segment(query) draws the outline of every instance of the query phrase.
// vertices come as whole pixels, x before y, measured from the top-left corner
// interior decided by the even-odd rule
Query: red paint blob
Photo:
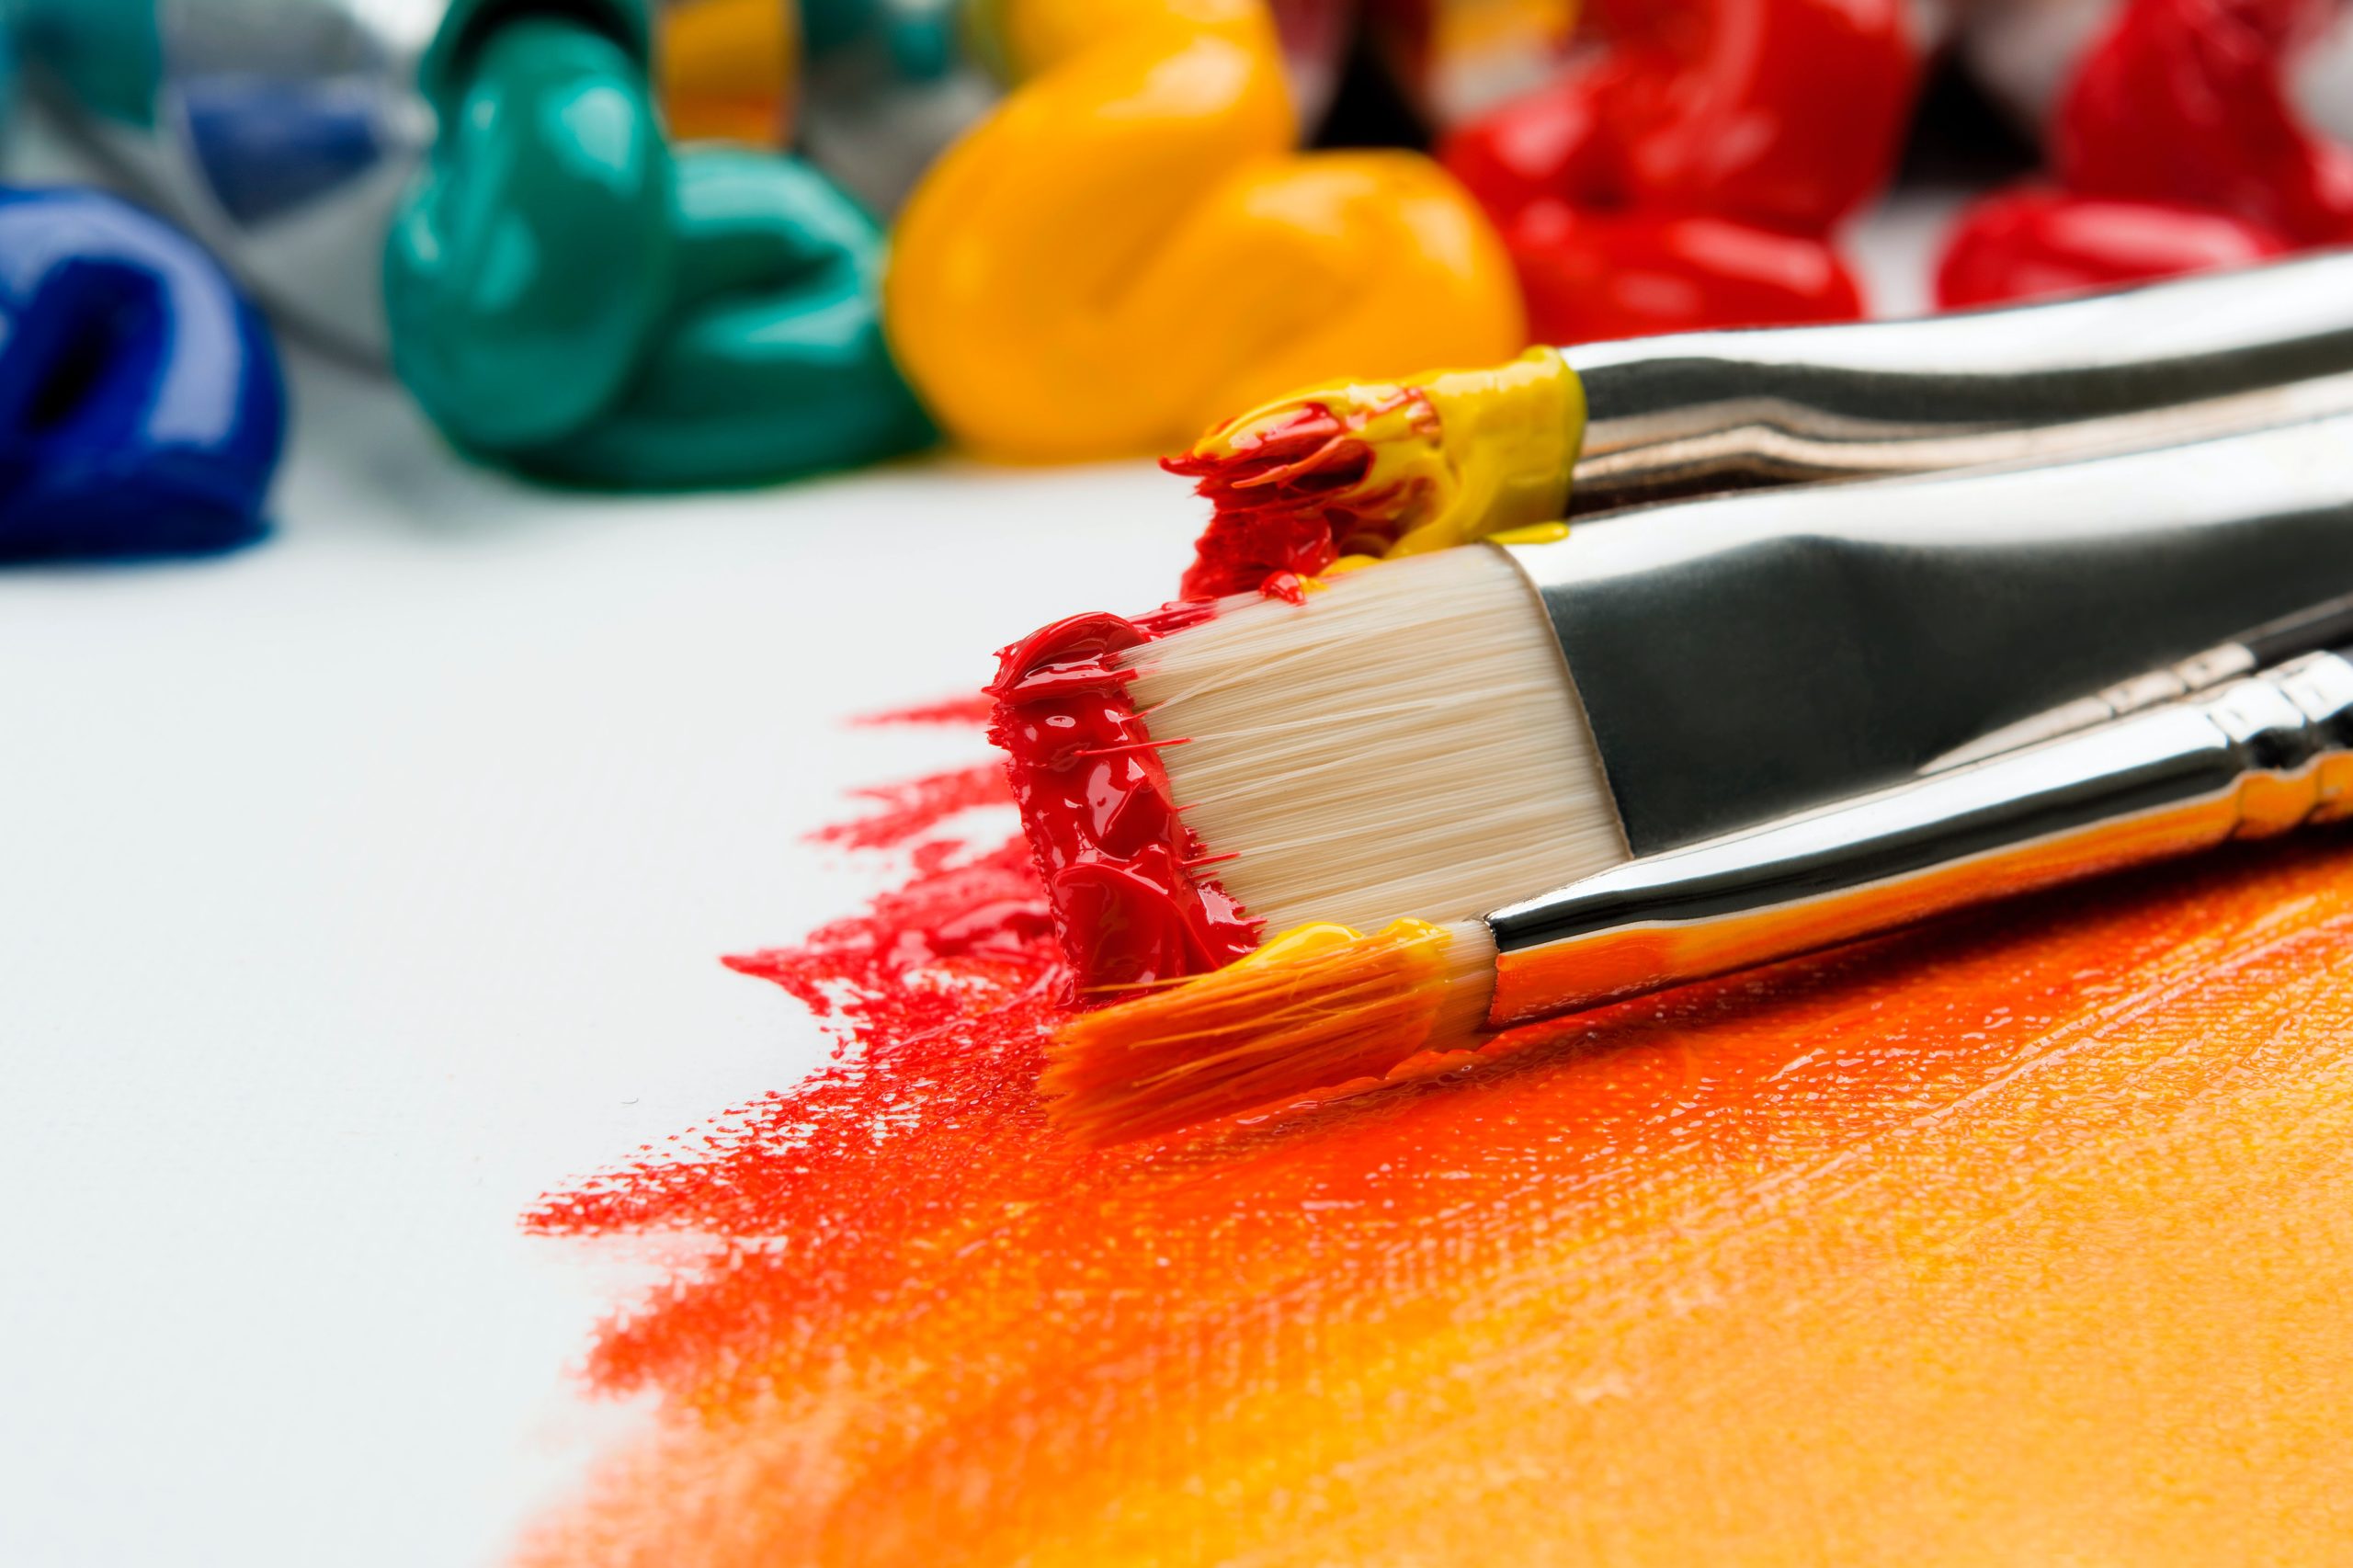
[[[1859,290],[1828,238],[1833,228],[1881,190],[1892,174],[1922,71],[1905,0],[1608,0],[1598,11],[1606,43],[1545,86],[1465,124],[1444,141],[1438,155],[1495,221],[1518,269],[1537,339],[1566,344],[1696,329],[1854,320],[1863,312]]]
[[[2326,140],[2303,122],[2293,105],[2288,76],[2293,58],[2329,17],[2331,0],[2123,0],[2109,29],[2088,50],[2057,106],[2051,135],[2051,162],[2061,188],[2003,192],[1972,207],[1959,223],[1938,272],[1938,302],[1948,307],[1998,303],[2252,263],[2300,249],[2353,240],[2353,151]]]
[[[1706,212],[1586,212],[1553,200],[1529,206],[1504,232],[1521,282],[1532,332],[1544,342],[1576,344],[1700,329],[1819,324],[1858,320],[1865,312],[1860,288],[1833,244],[1820,236],[1785,232]]]
[[[1409,430],[1434,438],[1441,418],[1422,388],[1407,386],[1344,415],[1322,403],[1310,403],[1265,426],[1162,460],[1165,471],[1196,480],[1196,490],[1212,507],[1212,521],[1196,542],[1194,561],[1182,577],[1181,591],[1190,600],[1256,592],[1285,597],[1280,582],[1322,574],[1344,553],[1384,554],[1406,525],[1415,495],[1406,483],[1367,484],[1375,455],[1359,433],[1374,421],[1403,413]]]
[[[1939,308],[1959,309],[1997,304],[2245,265],[2285,254],[2294,247],[2277,236],[2227,213],[2174,204],[2078,197],[2045,188],[2028,188],[1990,197],[1969,209],[1949,242],[1935,281]]]
[[[2332,19],[2334,0],[2127,0],[2111,28],[2085,59],[2060,106],[2052,133],[2052,162],[2064,186],[2080,195],[2195,204],[2227,213],[2301,245],[2353,240],[2353,151],[2333,143],[2303,122],[2293,103],[2287,76],[2290,60]]]
[[[1257,926],[1212,878],[1193,874],[1204,848],[1179,819],[1156,747],[1126,694],[1132,675],[1113,666],[1112,655],[1211,616],[1210,605],[1180,603],[1133,621],[1103,613],[1070,617],[1001,652],[990,738],[1007,754],[1006,771],[1079,995],[1188,975],[1222,966],[1256,947]]]

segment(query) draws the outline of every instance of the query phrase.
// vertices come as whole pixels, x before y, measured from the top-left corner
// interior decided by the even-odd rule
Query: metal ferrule
[[[2018,753],[1689,848],[1641,859],[1488,915],[1499,953],[1490,1024],[1499,1027],[1586,1007],[1885,932],[1950,909],[2353,813],[2353,665],[2342,652],[2312,654],[2197,699],[2136,714]]]
[[[1581,525],[1558,542],[1509,548],[1548,613],[1633,855],[1649,856],[1902,781],[1986,733],[2214,647],[2237,633],[2353,585],[2353,415],[2177,446],[2052,466],[1935,474],[1867,483],[1762,492],[1680,504]]]
[[[1568,504],[1574,517],[1705,493],[1813,481],[1866,478],[1991,462],[2043,460],[2170,443],[2353,405],[2353,251],[2341,251],[2109,293],[1903,321],[1681,335],[1563,349],[1584,383],[1589,417]]]

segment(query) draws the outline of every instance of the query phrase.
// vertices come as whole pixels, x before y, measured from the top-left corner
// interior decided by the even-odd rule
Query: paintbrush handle
[[[2129,716],[2044,744],[1683,850],[1649,857],[1488,915],[1499,955],[1490,1022],[1497,1027],[1573,1011],[1882,933],[1955,908],[2353,813],[2353,663],[2343,650],[2308,655],[2188,701]]]
[[[2052,301],[1898,321],[1689,334],[1563,349],[1583,383],[1588,420],[1568,504],[1573,516],[1739,487],[1905,473],[1983,463],[2040,460],[2176,442],[2349,405],[2353,370],[2353,252],[2342,250],[2234,271]]]
[[[1969,470],[1855,484],[1782,489],[1684,503],[1579,526],[1559,541],[1506,547],[1542,600],[1591,731],[1631,852],[1654,855],[1899,783],[1988,731],[2198,653],[2248,627],[2353,585],[2353,414],[2177,446],[2037,467]]]

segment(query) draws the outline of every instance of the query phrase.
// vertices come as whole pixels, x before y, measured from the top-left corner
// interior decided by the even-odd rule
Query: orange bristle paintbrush
[[[1337,562],[1422,553],[1509,530],[1665,499],[1792,483],[1877,477],[2174,443],[2346,405],[2345,390],[2318,384],[2353,370],[2353,256],[2338,253],[2064,301],[1903,321],[1694,334],[1533,351],[1508,365],[1370,384],[1342,382],[1300,391],[1224,422],[1165,467],[1194,479],[1215,512],[1183,587],[1190,598],[1251,591],[1270,576],[1320,574]]]
[[[1406,919],[1365,936],[1336,925],[1302,927],[1230,967],[1069,1021],[1058,1036],[1042,1085],[1061,1120],[1087,1140],[1110,1142],[1165,1131],[1393,1073],[1419,1056],[1463,1051],[1512,1027],[1885,932],[1950,909],[2353,813],[2353,646],[2310,653],[2201,693],[1823,809],[1617,868],[1473,918],[1438,925]],[[2332,610],[2334,631],[2353,635],[2342,604]]]
[[[1557,541],[1446,551],[1340,574],[1296,605],[1254,597],[1176,608],[1142,622],[1077,617],[1006,651],[995,727],[1081,993],[1093,1001],[1217,968],[1254,950],[1262,933],[1322,920],[1367,930],[1401,918],[1459,921],[1620,865],[1913,778],[1991,733],[2149,669],[2190,660],[2186,684],[2237,666],[2200,652],[2311,600],[2313,583],[2353,584],[2353,415],[2040,468],[1983,470],[1690,501],[1591,522]]]

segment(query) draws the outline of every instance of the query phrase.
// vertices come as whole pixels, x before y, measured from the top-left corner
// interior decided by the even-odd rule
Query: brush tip
[[[1214,427],[1185,453],[1163,460],[1166,471],[1191,478],[1216,510],[1184,582],[1187,594],[1207,596],[1250,592],[1274,573],[1320,574],[1346,556],[1373,558],[1449,548],[1498,531],[1552,520],[1562,511],[1583,419],[1582,391],[1565,362],[1551,349],[1536,349],[1501,367],[1434,372],[1399,381],[1336,383],[1305,389],[1260,405]]]
[[[1467,956],[1456,947],[1464,928],[1404,918],[1369,935],[1335,924],[1297,927],[1225,968],[1067,1021],[1056,1034],[1041,1085],[1055,1120],[1085,1142],[1104,1145],[1150,1136],[1387,1073],[1432,1045],[1435,1036],[1461,1032],[1465,1008],[1448,1006]],[[1473,1000],[1483,1016],[1483,991]]]

